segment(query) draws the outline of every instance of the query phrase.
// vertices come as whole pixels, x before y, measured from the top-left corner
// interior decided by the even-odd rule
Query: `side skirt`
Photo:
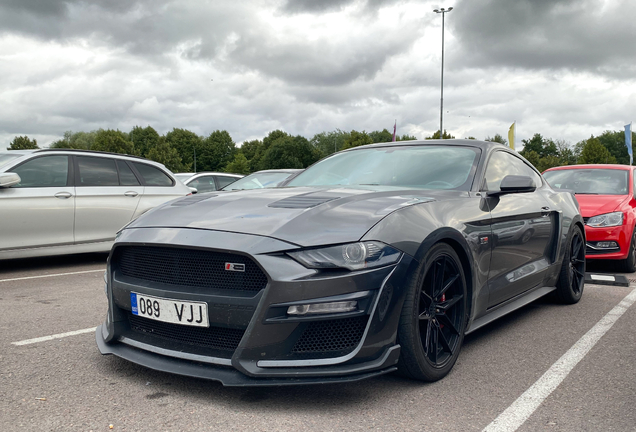
[[[487,314],[473,321],[470,326],[465,332],[466,335],[490,323],[499,318],[524,306],[548,294],[556,289],[556,287],[540,287],[522,295],[498,307]]]

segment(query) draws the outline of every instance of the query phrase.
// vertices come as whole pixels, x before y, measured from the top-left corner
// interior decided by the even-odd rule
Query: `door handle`
[[[65,199],[69,198],[73,196],[71,193],[67,192],[59,192],[54,195],[56,198]]]
[[[138,192],[132,191],[127,191],[129,192],[125,192],[124,195],[130,197],[134,197],[138,196]]]

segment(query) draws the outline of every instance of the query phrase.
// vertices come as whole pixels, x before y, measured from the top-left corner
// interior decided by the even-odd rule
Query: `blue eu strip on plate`
[[[138,315],[137,296],[137,295],[138,294],[130,292],[131,302],[132,312],[134,315]]]

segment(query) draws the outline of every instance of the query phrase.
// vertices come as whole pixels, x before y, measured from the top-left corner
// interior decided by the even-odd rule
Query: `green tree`
[[[222,171],[229,163],[233,161],[235,153],[237,149],[230,135],[227,131],[217,130],[213,132],[204,140],[199,152],[197,152],[197,164],[199,171]]]
[[[539,154],[540,157],[553,156],[558,156],[558,151],[557,147],[555,143],[552,139],[544,139],[539,133],[535,133],[533,137],[529,140],[521,140],[524,144],[524,149],[518,153],[525,157],[526,152],[530,151],[534,151]]]
[[[185,170],[179,154],[176,149],[172,148],[167,142],[164,137],[160,137],[157,143],[150,148],[145,156],[149,159],[163,164],[170,170],[174,172],[181,172]]]
[[[6,149],[11,150],[20,150],[35,149],[39,149],[39,146],[37,144],[37,140],[35,139],[32,140],[27,137],[29,136],[16,136],[11,142],[9,147]]]
[[[580,164],[595,164],[616,163],[616,158],[612,155],[606,147],[602,145],[599,139],[592,136],[585,144],[582,149],[578,162]]]
[[[413,135],[404,134],[400,137],[401,136],[396,136],[396,140],[399,141],[406,141],[417,140],[417,137]]]
[[[97,131],[85,132],[81,132],[83,131],[73,133],[72,131],[66,131],[63,138],[54,142],[48,147],[53,148],[60,148],[77,149],[88,150],[92,149],[95,139],[97,135]]]
[[[242,174],[246,175],[250,173],[250,168],[248,160],[244,154],[240,151],[236,153],[233,161],[226,166],[224,171],[229,173]]]
[[[139,126],[134,126],[129,135],[134,147],[140,156],[148,157],[150,150],[157,146],[160,140],[160,136],[156,130],[150,126],[143,128]],[[158,152],[162,154],[165,150],[165,145],[171,146],[169,143],[165,143],[164,148]]]
[[[391,132],[389,132],[386,128],[381,131],[375,131],[371,132],[368,134],[371,138],[373,141],[373,143],[392,142],[393,136]],[[397,141],[397,136],[396,139]]]
[[[132,142],[128,138],[128,134],[125,133],[118,130],[109,130],[99,129],[96,134],[95,141],[93,145],[92,150],[109,152],[132,155],[136,155],[136,153]]]
[[[311,145],[307,139],[299,135],[294,137],[287,135],[278,135],[277,139],[273,141],[261,159],[259,169],[304,168],[305,168],[319,159],[321,154]]]
[[[485,139],[485,141],[494,142],[496,142],[507,146],[508,144],[507,140],[497,133],[497,134],[494,135],[494,137],[487,136]]]
[[[350,133],[339,129],[328,132],[322,132],[314,135],[314,137],[310,140],[310,144],[318,151],[321,157],[325,157],[343,149],[345,145],[345,141],[350,137]]]
[[[629,165],[629,156],[625,142],[625,135],[624,131],[611,131],[607,130],[597,137],[596,137],[603,146],[608,149],[611,155],[615,157],[616,163]]]
[[[373,143],[373,139],[364,131],[360,132],[352,130],[349,137],[345,140],[344,145],[344,149],[346,149],[364,145],[371,144]]]
[[[195,166],[194,160],[195,154],[199,154],[202,146],[202,139],[197,135],[195,133],[185,129],[173,128],[173,130],[167,133],[165,137],[166,142],[179,153],[185,171],[194,170],[200,170],[198,166]]]
[[[438,129],[432,136],[424,138],[427,140],[434,139],[440,139],[440,132]],[[454,139],[455,137],[448,133],[447,132],[445,129],[444,132],[441,138],[444,139]]]

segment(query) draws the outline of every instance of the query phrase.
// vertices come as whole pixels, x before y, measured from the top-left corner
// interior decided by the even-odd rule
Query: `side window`
[[[79,172],[79,181],[77,186],[119,186],[119,182],[117,170],[115,164],[115,160],[101,157],[96,157],[76,156]]]
[[[164,172],[157,168],[146,164],[141,163],[133,162],[134,166],[141,175],[145,181],[146,185],[153,186],[172,186],[173,182]]]
[[[64,155],[57,155],[53,156],[47,156],[34,158],[10,170],[21,177],[21,182],[13,187],[18,188],[43,187],[59,187],[67,185],[68,169],[68,156]]]
[[[187,185],[195,188],[200,192],[207,192],[216,190],[216,185],[214,181],[214,176],[203,176],[194,180]]]
[[[238,180],[239,179],[235,177],[221,176],[216,176],[219,188],[220,189]]]
[[[138,180],[126,162],[121,160],[117,160],[117,165],[119,172],[120,184],[123,186],[135,186],[140,184]]]
[[[502,151],[498,151],[493,153],[488,163],[485,178],[486,184],[484,185],[486,190],[491,191],[496,191],[500,189],[500,185],[503,178],[508,175],[512,175],[527,176],[532,178],[536,186],[539,187],[543,184],[540,176],[520,159],[508,153]]]

